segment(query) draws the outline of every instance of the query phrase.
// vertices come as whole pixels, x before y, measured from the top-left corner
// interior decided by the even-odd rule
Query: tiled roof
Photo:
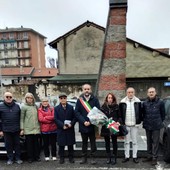
[[[35,68],[34,73],[33,71],[32,77],[52,77],[57,76],[58,70],[57,68],[43,68],[39,69]]]
[[[2,76],[31,76],[32,73],[34,69],[34,67],[25,67],[19,68],[20,67],[16,68],[1,68],[1,72]]]

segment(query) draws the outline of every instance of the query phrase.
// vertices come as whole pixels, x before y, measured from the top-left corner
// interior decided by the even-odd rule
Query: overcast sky
[[[0,0],[0,28],[2,29],[8,27],[18,27],[22,26],[27,28],[31,28],[47,37],[47,43],[55,39],[73,29],[88,20],[104,27],[106,27],[106,23],[108,15],[109,5],[109,0]],[[164,48],[162,47],[170,48],[170,0],[128,0],[127,25],[127,37],[143,44],[149,46],[153,48]],[[53,50],[46,48],[46,56],[56,57],[57,53]]]

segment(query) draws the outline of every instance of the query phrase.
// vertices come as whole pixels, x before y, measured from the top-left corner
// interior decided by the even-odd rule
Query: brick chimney
[[[110,0],[110,6],[107,24],[105,36],[104,44],[101,61],[100,66],[99,75],[97,83],[96,92],[98,92],[98,97],[101,103],[103,103],[105,97],[109,92],[113,92],[116,96],[118,101],[119,102],[121,98],[123,98],[125,94],[126,82],[126,60],[125,62],[126,56],[126,20],[127,4],[127,0]]]

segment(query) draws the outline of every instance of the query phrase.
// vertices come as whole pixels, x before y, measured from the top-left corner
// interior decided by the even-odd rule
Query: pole
[[[0,82],[1,92],[1,98],[3,98],[3,91],[2,78],[2,74],[1,65],[0,68],[0,80],[1,84]]]

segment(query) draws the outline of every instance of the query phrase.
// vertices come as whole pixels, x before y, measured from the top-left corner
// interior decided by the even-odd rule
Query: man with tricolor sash
[[[82,141],[82,160],[79,164],[83,164],[87,163],[87,153],[88,143],[88,139],[90,140],[91,150],[90,154],[91,160],[91,164],[96,164],[95,158],[96,146],[95,130],[95,126],[91,124],[89,119],[87,116],[90,111],[94,106],[98,108],[99,110],[100,106],[98,99],[92,94],[91,85],[87,84],[84,84],[82,87],[83,94],[79,96],[81,97],[77,100],[77,102],[75,110],[76,116],[78,120],[79,124],[79,132],[81,133]]]

